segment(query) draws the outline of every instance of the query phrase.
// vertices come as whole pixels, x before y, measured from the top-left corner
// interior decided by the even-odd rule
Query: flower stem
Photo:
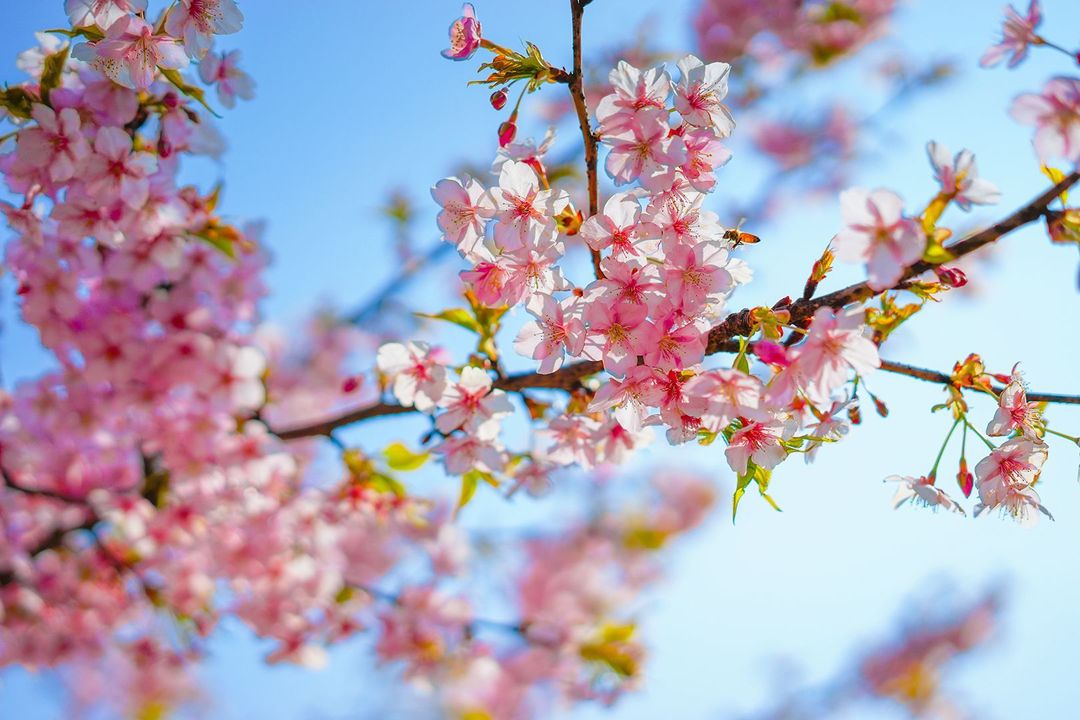
[[[962,415],[961,417],[956,419],[948,432],[936,458],[932,469],[930,473],[930,478],[936,478],[936,473],[951,438],[956,428],[964,418]]]
[[[992,451],[996,448],[994,444],[981,432],[970,423],[964,415],[964,421],[967,427],[971,430],[986,444],[988,448]]]

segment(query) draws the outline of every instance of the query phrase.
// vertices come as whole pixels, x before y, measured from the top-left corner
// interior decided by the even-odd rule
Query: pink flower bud
[[[505,89],[499,89],[490,95],[490,103],[495,110],[501,110],[506,104],[508,99],[508,95]]]
[[[342,392],[347,394],[355,391],[361,386],[361,378],[357,376],[352,376],[345,379],[342,385]]]
[[[516,124],[512,121],[508,121],[501,123],[498,129],[499,147],[504,147],[513,141],[516,135]]]
[[[965,286],[968,281],[964,272],[956,267],[947,268],[940,266],[934,268],[936,274],[941,282],[951,287],[958,288]]]

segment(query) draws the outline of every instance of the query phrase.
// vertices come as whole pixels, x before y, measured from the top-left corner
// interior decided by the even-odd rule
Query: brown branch
[[[382,288],[361,306],[345,316],[344,321],[353,325],[361,325],[372,319],[386,304],[389,300],[406,288],[411,280],[422,271],[437,261],[454,246],[450,243],[440,240],[425,253],[411,258],[404,264],[398,274],[384,284]]]
[[[949,374],[933,370],[921,368],[901,363],[886,360],[882,360],[880,369],[887,372],[903,375],[928,382],[949,386],[954,384],[952,378]],[[1026,396],[1029,401],[1062,404],[1080,404],[1080,396],[1035,392],[1026,392]],[[999,394],[1002,392],[1003,388],[995,386],[994,391]]]
[[[971,253],[1044,215],[1051,202],[1080,179],[1080,171],[1074,171],[1060,182],[999,222],[952,245],[947,249],[957,258]],[[550,374],[527,372],[496,380],[494,387],[508,391],[518,391],[528,388],[574,389],[586,377],[601,371],[602,363],[595,361],[580,361],[568,364]],[[793,324],[804,325],[819,307],[840,308],[878,295],[864,281],[817,298],[798,300],[780,307],[789,311]],[[289,440],[328,434],[338,427],[384,415],[407,413],[414,409],[384,403],[377,404],[357,409],[316,424],[298,427],[276,433],[283,439]],[[730,315],[708,333],[706,355],[739,351],[734,337],[751,335],[754,329],[750,308],[745,308]],[[897,286],[932,269],[933,265],[920,261],[907,270],[898,282]]]
[[[590,218],[599,212],[597,164],[597,136],[591,129],[588,109],[585,97],[582,64],[582,21],[585,7],[591,0],[570,0],[572,25],[573,71],[570,76],[569,89],[577,115],[584,143],[584,151],[586,167]],[[594,273],[598,279],[604,277],[601,265],[601,257],[599,251],[590,249]]]

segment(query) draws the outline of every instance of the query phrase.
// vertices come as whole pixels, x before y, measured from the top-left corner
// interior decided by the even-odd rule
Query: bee
[[[743,245],[749,245],[756,244],[761,242],[761,238],[753,234],[741,231],[741,227],[746,218],[740,220],[736,227],[725,231],[722,238],[733,242],[733,248]]]

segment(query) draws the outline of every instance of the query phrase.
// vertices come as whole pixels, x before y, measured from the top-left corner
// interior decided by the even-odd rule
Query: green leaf
[[[193,85],[188,84],[178,70],[174,69],[159,68],[163,76],[172,84],[185,95],[195,100],[199,103],[208,111],[216,117],[221,117],[208,103],[203,89]]]
[[[471,500],[475,494],[478,484],[479,479],[477,471],[469,471],[462,476],[462,483],[457,506],[454,512],[455,517]]]
[[[413,471],[418,469],[423,466],[429,457],[431,453],[414,453],[407,446],[400,442],[395,442],[385,448],[384,453],[390,468],[400,471]]]
[[[7,88],[6,86],[0,94],[0,105],[4,108],[13,116],[21,119],[28,120],[32,118],[32,109],[35,99],[31,94],[21,87],[15,87]]]
[[[477,321],[469,311],[463,308],[456,308],[446,310],[436,314],[414,313],[417,317],[446,321],[464,328],[479,335],[483,335],[483,329]]]
[[[939,265],[955,259],[955,256],[944,247],[940,242],[931,239],[928,243],[923,256],[923,260],[934,265]]]
[[[780,506],[766,493],[770,482],[772,471],[756,465],[753,461],[748,461],[747,471],[744,475],[740,475],[737,480],[737,487],[733,496],[733,513],[732,518],[734,524],[738,506],[751,482],[757,483],[759,493],[774,510],[781,511]]]
[[[59,87],[65,64],[69,55],[70,47],[66,46],[59,51],[46,56],[43,62],[43,68],[40,81],[40,92],[43,103],[49,104],[49,98],[52,90]]]

